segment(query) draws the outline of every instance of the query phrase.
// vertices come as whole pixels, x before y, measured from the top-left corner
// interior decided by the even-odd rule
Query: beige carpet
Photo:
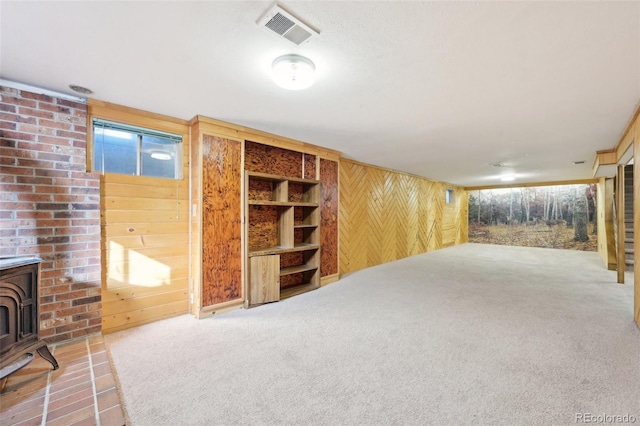
[[[126,409],[133,425],[431,425],[492,424],[498,425],[575,424],[577,415],[632,415],[640,422],[640,332],[632,319],[633,287],[615,284],[615,272],[605,270],[597,253],[548,249],[466,244],[351,273],[335,284],[281,302],[198,320],[187,315],[105,336],[122,388]]]

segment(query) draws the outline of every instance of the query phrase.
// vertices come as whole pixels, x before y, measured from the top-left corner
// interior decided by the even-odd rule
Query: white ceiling
[[[590,178],[595,150],[614,148],[640,100],[640,2],[508,2],[284,1],[279,4],[320,31],[320,35],[299,47],[254,24],[275,3],[271,1],[146,2],[33,2],[4,0],[0,4],[0,77],[69,93],[69,83],[90,87],[98,99],[185,119],[199,114],[339,150],[348,158],[465,186],[501,184],[497,176],[511,167],[521,182]],[[305,91],[287,91],[274,85],[267,74],[273,58],[286,53],[303,54],[315,62],[318,76],[316,84]],[[508,167],[498,169],[489,164],[502,162]],[[585,160],[585,165],[572,165],[576,160]]]

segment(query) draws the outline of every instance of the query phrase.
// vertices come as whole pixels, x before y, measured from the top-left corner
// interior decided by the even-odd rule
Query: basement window
[[[452,189],[446,189],[445,200],[446,203],[449,204],[454,202],[454,190]]]
[[[99,172],[177,179],[182,179],[182,136],[174,134],[93,118],[93,170]]]

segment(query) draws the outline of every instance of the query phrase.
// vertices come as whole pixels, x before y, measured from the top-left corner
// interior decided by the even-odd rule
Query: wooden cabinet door
[[[250,258],[249,281],[249,294],[250,292],[249,305],[255,305],[277,301],[280,299],[280,255],[265,255],[263,256],[254,256]]]
[[[241,153],[242,147],[241,142],[204,134],[203,139],[202,181],[202,307],[242,299],[241,185],[242,157]]]

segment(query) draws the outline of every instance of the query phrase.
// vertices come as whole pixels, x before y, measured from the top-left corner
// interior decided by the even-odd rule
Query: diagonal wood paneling
[[[467,197],[465,191],[461,188],[402,173],[341,159],[340,164],[340,209],[339,224],[340,246],[340,270],[342,274],[451,245],[467,242]],[[454,189],[454,203],[445,204],[446,188]]]

